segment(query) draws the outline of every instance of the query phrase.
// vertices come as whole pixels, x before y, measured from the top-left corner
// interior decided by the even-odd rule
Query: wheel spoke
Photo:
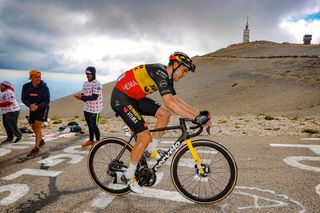
[[[125,145],[128,144],[120,139],[116,140],[116,139],[107,140],[109,139],[102,141],[93,148],[89,155],[89,171],[93,180],[99,187],[108,192],[117,194],[129,192],[129,189],[126,184],[124,184],[121,182],[115,184],[114,182],[116,177],[116,181],[118,182],[122,173],[121,172],[109,171],[110,162],[114,161],[123,149],[125,146],[126,148],[125,152],[122,155],[120,159],[123,164],[127,166],[130,153],[130,147]],[[112,177],[108,172],[112,172]],[[119,163],[117,161],[115,167]],[[118,167],[121,168],[121,165]]]
[[[201,175],[196,167],[195,169],[195,162],[191,161],[192,157],[189,149],[185,146],[179,150],[173,161],[172,175],[175,187],[187,197],[191,200],[197,202],[208,202],[213,203],[225,197],[233,190],[237,177],[231,175],[238,173],[231,171],[237,170],[236,165],[230,153],[226,151],[226,149],[219,144],[208,140],[194,142],[193,145],[197,152],[201,160],[201,165],[206,173]]]

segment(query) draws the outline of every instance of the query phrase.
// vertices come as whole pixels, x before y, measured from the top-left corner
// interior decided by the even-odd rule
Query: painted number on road
[[[24,184],[10,184],[12,185],[1,186],[0,189],[0,193],[9,191],[10,193],[9,195],[1,200],[0,201],[0,205],[9,205],[15,202],[21,198],[28,193],[29,189],[28,185]]]

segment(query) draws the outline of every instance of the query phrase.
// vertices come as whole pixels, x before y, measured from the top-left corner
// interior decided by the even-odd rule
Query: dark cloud
[[[10,1],[0,0],[0,68],[25,69],[39,66],[39,69],[48,70],[72,71],[81,69],[85,63],[96,63],[92,61],[82,60],[78,65],[73,61],[68,61],[68,57],[64,53],[69,49],[74,48],[74,43],[78,38],[93,37],[105,37],[109,39],[128,39],[134,41],[148,40],[158,42],[159,46],[155,45],[150,54],[129,49],[127,53],[120,55],[112,55],[111,50],[106,50],[106,55],[101,55],[99,62],[109,63],[117,58],[125,63],[143,61],[156,61],[160,58],[153,53],[157,52],[161,53],[161,46],[184,47],[197,54],[203,54],[242,41],[242,32],[248,15],[251,33],[251,40],[293,41],[293,37],[287,32],[279,28],[279,23],[290,14],[305,10],[309,7],[319,5],[319,1],[282,0],[259,1],[245,0],[236,1],[228,0],[183,0],[171,1],[167,0],[159,1],[132,0],[120,1],[87,1],[81,0],[65,1],[61,0],[49,1],[32,0],[26,1]]]

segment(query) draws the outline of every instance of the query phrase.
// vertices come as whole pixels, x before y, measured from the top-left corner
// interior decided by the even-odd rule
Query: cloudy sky
[[[227,46],[234,43],[242,42],[242,35],[247,16],[249,16],[250,40],[268,40],[278,42],[286,41],[297,43],[302,43],[303,34],[313,34],[312,43],[320,43],[320,0],[176,0],[163,0],[159,1],[145,0],[110,0],[106,1],[62,0],[50,0],[46,1],[34,0],[0,0],[0,69],[8,69],[27,70],[36,68],[45,71],[80,73],[89,65],[95,66],[100,74],[114,78],[125,70],[141,63],[167,63],[168,54],[176,50],[184,51],[191,56],[205,54]]]

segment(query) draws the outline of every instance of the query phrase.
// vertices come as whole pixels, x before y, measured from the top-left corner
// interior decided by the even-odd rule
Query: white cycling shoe
[[[132,192],[140,194],[145,192],[144,191],[141,186],[140,186],[136,180],[130,180],[129,183],[129,188],[130,188]]]

